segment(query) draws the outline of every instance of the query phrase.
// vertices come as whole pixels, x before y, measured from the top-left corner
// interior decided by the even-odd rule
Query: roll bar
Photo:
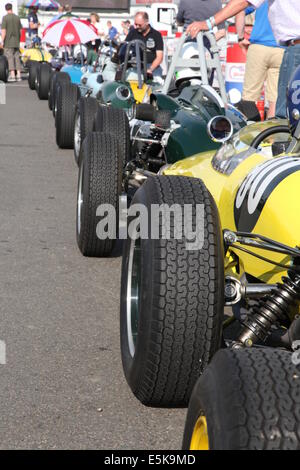
[[[189,59],[185,59],[181,57],[181,53],[185,43],[186,43],[189,36],[185,32],[180,39],[167,74],[166,80],[162,89],[163,95],[168,93],[174,77],[175,72],[183,68],[200,68],[202,85],[209,85],[208,74],[208,69],[211,68],[215,69],[220,88],[220,94],[224,104],[228,104],[228,100],[226,91],[224,78],[222,72],[221,64],[219,56],[219,47],[213,33],[207,32],[200,32],[197,37],[197,41],[199,58]],[[206,56],[204,42],[204,38],[207,38],[210,44],[210,51],[212,57],[208,58]]]
[[[123,67],[121,79],[122,83],[126,81],[126,72],[128,67],[129,61],[129,57],[130,51],[133,46],[135,47],[136,59],[137,63],[138,83],[138,89],[142,89],[143,85],[147,80],[147,50],[146,46],[144,42],[140,40],[133,40],[127,43],[125,58],[122,68]],[[143,64],[141,57],[141,50],[143,55]]]

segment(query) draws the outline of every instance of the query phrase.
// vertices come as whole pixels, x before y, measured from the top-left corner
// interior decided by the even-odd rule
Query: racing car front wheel
[[[300,372],[293,360],[292,352],[268,348],[252,348],[254,349],[224,350],[218,352],[195,386],[190,402],[186,420],[183,442],[183,450],[300,450]]]
[[[74,146],[74,126],[76,105],[78,100],[80,96],[80,91],[77,85],[73,84],[63,84],[58,87],[57,91],[56,102],[56,114],[55,118],[56,122],[56,141],[59,148],[65,148],[72,149]]]
[[[202,181],[198,179],[174,176],[156,176],[148,179],[134,196],[131,207],[136,207],[143,215],[142,223],[145,231],[141,237],[130,236],[125,243],[122,270],[120,317],[121,345],[123,368],[128,383],[136,397],[146,406],[169,407],[187,406],[195,383],[221,345],[224,308],[224,269],[223,248],[219,218],[216,204]],[[187,241],[195,237],[195,245]]]
[[[122,109],[114,108],[110,107],[98,106],[98,110],[96,114],[94,126],[94,130],[98,132],[110,133],[116,136],[119,143],[120,149],[122,156],[123,163],[124,165],[129,161],[130,157],[130,132],[129,121],[126,112]]]
[[[4,56],[0,56],[0,81],[2,81],[5,83],[7,82],[9,73],[8,66],[8,61],[6,57],[6,56],[2,55]]]
[[[89,257],[106,257],[112,254],[117,238],[119,213],[119,198],[121,194],[122,186],[122,162],[118,142],[115,136],[110,134],[98,133],[93,132],[88,135],[83,143],[81,152],[78,183],[77,210],[77,222],[76,226],[78,247],[83,255]],[[107,223],[104,219],[106,215],[111,223]]]
[[[41,63],[38,69],[37,74],[37,81],[38,85],[37,90],[37,94],[40,100],[47,100],[49,91],[51,72],[51,66],[47,63]]]
[[[32,90],[35,90],[36,86],[36,84],[37,72],[41,62],[30,60],[28,64],[28,68],[29,72],[28,79],[29,88]]]
[[[51,87],[50,92],[52,100],[51,99],[52,103],[51,102],[53,117],[55,118],[56,107],[56,103],[57,91],[60,85],[64,84],[68,84],[72,82],[71,81],[70,77],[67,73],[63,72],[58,72],[53,75],[53,78],[51,82]]]
[[[74,134],[74,153],[75,161],[79,166],[79,160],[81,148],[83,142],[88,134],[93,131],[95,117],[99,105],[96,99],[92,97],[80,97],[76,109],[75,117]]]

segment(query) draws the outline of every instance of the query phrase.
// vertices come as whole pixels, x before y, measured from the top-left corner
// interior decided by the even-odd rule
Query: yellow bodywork
[[[213,168],[212,161],[215,152],[211,152],[200,154],[177,163],[165,170],[164,175],[178,175],[199,178],[203,181],[215,200],[219,212],[222,229],[237,231],[234,215],[234,207],[237,194],[242,184],[251,171],[257,166],[275,158],[263,150],[259,152],[255,152],[241,163],[237,167],[230,175],[222,174]],[[278,184],[268,197],[252,233],[262,235],[292,247],[300,246],[300,171],[295,171]],[[260,260],[239,250],[231,249],[225,261],[225,265],[228,271],[234,269],[234,260],[238,260],[241,270],[266,283],[274,283],[279,282],[285,273],[284,269]],[[277,254],[259,249],[250,248],[251,251],[285,265],[290,264],[290,258],[284,255]],[[247,134],[247,127],[243,133]],[[254,140],[251,135],[249,141]]]
[[[130,86],[135,100],[137,104],[145,103],[149,103],[150,97],[152,93],[152,88],[148,85],[144,83],[142,88],[140,90],[139,86],[138,81],[129,81]]]
[[[24,51],[22,54],[22,59],[25,64],[30,60],[41,62],[48,62],[50,63],[53,57],[52,56],[49,52],[43,51],[37,48],[32,48],[30,49],[24,49]]]

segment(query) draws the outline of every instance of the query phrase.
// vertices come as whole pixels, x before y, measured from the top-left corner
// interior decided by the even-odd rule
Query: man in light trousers
[[[277,43],[285,48],[284,58],[281,66],[278,87],[278,97],[276,109],[276,116],[286,118],[286,91],[288,84],[293,72],[300,64],[300,4],[299,0],[268,0],[268,14],[271,26]],[[206,21],[193,23],[188,27],[187,31],[194,39],[200,31],[214,30],[220,24],[250,6],[257,8],[261,6],[265,0],[230,0],[227,6]]]

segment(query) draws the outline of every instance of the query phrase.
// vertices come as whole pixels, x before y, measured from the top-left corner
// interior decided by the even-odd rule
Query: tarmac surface
[[[46,103],[39,101],[35,92],[29,90],[26,82],[7,85],[7,105],[0,105],[0,202],[1,223],[0,234],[0,339],[6,343],[6,365],[0,365],[0,449],[119,449],[126,450],[147,449],[151,450],[180,449],[186,412],[182,410],[149,409],[141,405],[132,395],[123,376],[119,344],[119,300],[121,259],[96,260],[83,258],[77,248],[75,234],[77,171],[72,151],[58,150],[55,141],[54,121]]]

